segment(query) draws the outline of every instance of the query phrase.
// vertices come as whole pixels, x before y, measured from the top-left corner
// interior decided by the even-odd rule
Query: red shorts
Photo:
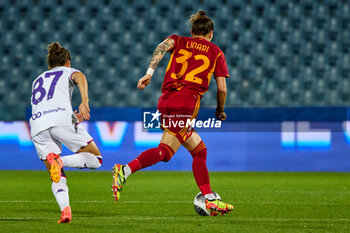
[[[199,110],[201,96],[195,91],[184,87],[179,90],[167,90],[163,93],[159,99],[157,109],[162,113],[161,118],[161,123],[162,129],[176,136],[182,145],[191,135],[194,129],[190,126],[189,126],[188,122],[196,118]]]

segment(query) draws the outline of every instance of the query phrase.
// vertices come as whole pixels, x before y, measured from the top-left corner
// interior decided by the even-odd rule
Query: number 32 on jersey
[[[208,57],[204,55],[195,55],[194,58],[196,60],[202,60],[203,64],[189,72],[190,73],[186,74],[185,79],[187,81],[193,82],[198,84],[202,84],[202,79],[196,76],[198,74],[208,69],[209,65],[210,65],[210,61]],[[192,52],[189,52],[183,49],[180,49],[179,52],[182,56],[176,58],[176,62],[181,64],[182,65],[180,71],[177,73],[171,73],[171,77],[175,79],[178,79],[182,77],[186,73],[188,66],[188,61],[192,56]]]

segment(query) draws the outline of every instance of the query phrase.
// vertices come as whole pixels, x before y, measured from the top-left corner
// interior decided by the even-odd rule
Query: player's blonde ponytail
[[[214,24],[212,20],[208,17],[206,11],[199,11],[195,14],[191,15],[189,21],[192,25],[191,32],[195,35],[199,35],[204,36],[214,30]]]

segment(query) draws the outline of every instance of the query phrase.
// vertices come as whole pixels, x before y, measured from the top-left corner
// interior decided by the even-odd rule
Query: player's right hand
[[[90,110],[89,106],[87,102],[82,102],[79,107],[79,113],[77,114],[82,114],[82,115],[85,120],[89,120],[90,118],[90,113],[89,115]]]
[[[82,113],[78,113],[76,109],[74,112],[74,113],[76,117],[78,120],[78,122],[83,122],[84,121],[84,117],[83,117]]]
[[[137,86],[138,89],[144,90],[145,88],[151,81],[152,76],[150,74],[146,74],[140,79],[139,80]]]
[[[217,119],[223,121],[225,120],[227,116],[225,112],[219,112],[217,110],[215,114]]]

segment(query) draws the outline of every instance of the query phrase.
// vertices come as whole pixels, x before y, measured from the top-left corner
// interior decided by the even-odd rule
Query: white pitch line
[[[234,218],[227,218],[227,220],[235,221],[235,222],[239,221],[266,222],[291,222],[295,223],[302,222],[318,222],[331,223],[342,222],[346,223],[350,222],[350,219],[344,218],[336,218],[332,219],[328,218],[323,219],[309,218],[268,218],[248,217],[246,218],[242,217]],[[172,216],[166,217],[150,217],[144,216],[140,217],[124,216],[116,216],[114,217],[74,217],[74,220],[95,220],[93,219],[102,220],[113,220],[117,221],[120,220],[138,220],[142,221],[157,220],[185,220],[183,219],[190,220],[188,219],[198,220],[198,216],[185,217],[181,216],[177,217]],[[55,220],[58,218],[42,217],[0,217],[0,220]]]
[[[350,191],[343,190],[343,191],[322,190],[318,191],[310,190],[311,191],[303,190],[256,190],[258,191],[252,190],[246,190],[242,191],[237,191],[236,193],[242,194],[260,193],[258,194],[267,193],[274,193],[272,194],[284,193],[303,194],[339,194],[343,195],[346,194],[350,194]]]
[[[333,206],[350,206],[350,203],[337,203],[329,202],[331,203],[323,202],[318,203],[300,202],[283,202],[265,201],[259,202],[241,201],[233,202],[231,203],[238,205],[301,205],[308,206],[312,205]],[[123,201],[123,200],[118,203],[143,204],[192,204],[192,202],[190,201]],[[56,203],[56,201],[54,200],[0,200],[0,204],[5,203]],[[82,200],[80,201],[71,201],[71,203],[77,204],[94,203],[99,204],[110,203],[110,201],[97,200]],[[111,200],[112,203],[114,201],[112,200]]]
[[[174,204],[189,204],[193,202],[187,201],[121,201],[124,203],[146,204],[155,204],[159,203]],[[0,204],[3,203],[56,203],[56,201],[54,200],[0,200]],[[78,203],[76,204],[83,203],[110,203],[110,201],[96,200],[83,200],[81,201],[71,201],[71,203]],[[113,202],[112,198],[111,201],[112,202]]]
[[[0,203],[56,203],[56,201],[54,200],[0,200]],[[96,200],[84,200],[80,201],[73,201],[73,203],[106,203],[106,201]]]

